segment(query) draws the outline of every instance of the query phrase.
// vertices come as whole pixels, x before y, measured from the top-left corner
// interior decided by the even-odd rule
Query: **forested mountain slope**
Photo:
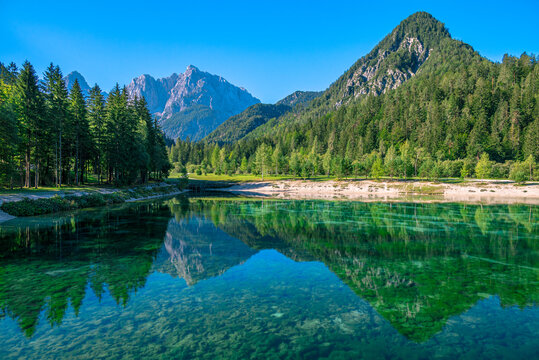
[[[292,107],[284,104],[277,105],[269,104],[256,104],[251,106],[239,114],[231,117],[219,126],[204,139],[204,141],[222,143],[232,143],[238,141],[259,126],[265,124],[268,120],[280,117],[282,115],[292,109]]]
[[[307,91],[296,91],[274,104],[257,104],[253,105],[237,115],[233,116],[228,119],[207,136],[204,140],[208,142],[227,143],[232,143],[241,139],[258,127],[273,119],[277,119],[283,115],[291,111],[298,112],[302,111],[312,100],[321,95],[321,92]]]
[[[535,57],[524,55],[519,59],[507,55],[502,64],[494,63],[482,57],[468,45],[451,38],[446,28],[429,14],[417,13],[405,20],[365,57],[359,60],[301,115],[279,122],[273,129],[259,128],[254,136],[263,141],[281,142],[291,147],[312,146],[315,138],[322,151],[332,147],[342,156],[354,158],[375,150],[384,154],[389,147],[398,145],[408,140],[433,155],[441,151],[440,157],[452,159],[477,156],[484,151],[497,160],[513,159],[531,151],[531,142],[524,151],[524,134],[533,120],[537,118],[538,77]]]
[[[506,177],[512,161],[527,159],[530,155],[539,159],[539,69],[536,56],[523,53],[519,58],[506,55],[501,63],[495,63],[479,55],[471,46],[452,38],[443,24],[426,12],[418,12],[405,19],[368,54],[360,59],[322,94],[299,113],[287,113],[275,121],[268,121],[234,144],[225,146],[224,153],[235,155],[230,160],[238,170],[242,158],[246,158],[250,169],[258,168],[255,153],[262,148],[268,154],[277,151],[285,160],[271,160],[281,165],[273,166],[275,172],[315,174],[350,170],[354,163],[368,175],[376,162],[376,173],[395,174],[417,174],[421,166],[425,164],[425,174],[431,174],[436,164],[446,161],[460,161],[447,173],[462,174],[472,175],[479,156],[507,164],[503,171]],[[196,150],[196,158],[185,154],[186,161],[194,164],[211,163],[210,158],[215,149],[205,144],[205,148]]]

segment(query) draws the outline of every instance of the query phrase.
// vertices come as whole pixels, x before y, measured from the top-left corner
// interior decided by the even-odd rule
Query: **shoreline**
[[[3,211],[1,207],[4,203],[17,202],[28,199],[31,200],[46,199],[50,199],[57,195],[63,198],[63,197],[68,196],[83,197],[94,194],[110,195],[117,193],[127,193],[133,197],[124,198],[123,202],[131,202],[140,201],[168,196],[174,196],[190,191],[186,189],[179,189],[174,185],[168,185],[161,184],[157,185],[144,187],[148,190],[153,192],[173,187],[175,187],[177,191],[163,192],[159,192],[145,196],[136,197],[136,188],[126,189],[128,190],[114,189],[97,189],[91,192],[85,191],[78,191],[70,193],[46,192],[35,194],[16,193],[12,194],[0,195],[0,225],[7,221],[21,217],[28,217],[26,216],[15,216]],[[46,214],[53,214],[59,211],[53,211]],[[32,215],[36,217],[40,215]]]
[[[402,181],[397,180],[389,181],[360,180],[326,181],[292,180],[278,180],[276,181],[263,181],[240,183],[225,188],[213,189],[233,193],[239,195],[258,197],[269,197],[287,199],[334,199],[369,201],[387,201],[434,202],[456,202],[490,204],[520,204],[539,205],[539,184],[517,185],[511,182],[500,180],[477,180],[455,184],[424,181]]]

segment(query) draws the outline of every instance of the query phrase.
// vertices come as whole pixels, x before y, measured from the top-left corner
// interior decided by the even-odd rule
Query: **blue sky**
[[[41,75],[51,61],[60,66],[65,74],[73,70],[80,71],[91,85],[97,83],[108,92],[116,82],[127,84],[133,78],[145,72],[159,78],[175,72],[183,72],[188,64],[194,64],[202,70],[221,75],[233,84],[244,87],[264,102],[274,102],[296,90],[323,90],[359,58],[367,53],[404,18],[417,11],[427,11],[447,25],[453,37],[467,42],[483,55],[495,61],[500,61],[504,53],[519,55],[524,52],[539,54],[539,1],[417,1],[270,1],[131,1],[122,3],[113,1],[80,1],[60,2],[0,0],[0,61],[21,63],[27,58]]]

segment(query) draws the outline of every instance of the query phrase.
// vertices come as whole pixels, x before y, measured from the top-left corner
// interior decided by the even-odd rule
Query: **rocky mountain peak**
[[[450,38],[450,34],[442,23],[426,12],[417,12],[405,19],[368,54],[360,59],[339,79],[332,85],[336,91],[337,97],[334,104],[338,106],[359,96],[368,94],[379,95],[397,87],[418,73],[421,67],[429,58],[432,52],[436,50],[444,39]]]
[[[127,89],[131,97],[142,96],[146,99],[149,109],[160,121],[163,129],[169,137],[175,138],[179,137],[184,138],[188,136],[192,139],[205,136],[228,118],[239,113],[248,107],[260,102],[245,89],[234,86],[222,77],[202,71],[193,65],[189,65],[184,73],[177,74],[175,73],[168,77],[156,79],[148,75],[140,76],[132,80]],[[180,112],[186,116],[181,117]]]
[[[187,72],[192,72],[201,71],[195,66],[190,64],[190,65],[187,66],[186,71]]]
[[[83,93],[83,94],[87,95],[90,89],[90,87],[85,79],[82,74],[81,74],[77,71],[73,71],[64,77],[64,81],[68,90],[70,91],[74,84],[76,80],[77,80],[80,86]]]

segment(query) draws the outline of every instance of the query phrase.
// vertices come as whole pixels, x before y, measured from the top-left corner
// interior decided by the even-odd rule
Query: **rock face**
[[[429,50],[425,48],[422,42],[418,39],[414,37],[405,37],[398,45],[397,49],[393,50],[378,50],[377,59],[376,63],[372,65],[364,64],[358,69],[352,73],[351,77],[347,81],[348,94],[356,96],[372,93],[376,95],[384,93],[388,90],[397,88],[404,82],[416,74],[419,68],[429,58]],[[405,61],[394,62],[393,59],[405,59]]]
[[[232,237],[214,225],[210,220],[203,217],[191,217],[193,218],[180,220],[170,219],[163,245],[156,257],[153,266],[154,270],[163,273],[167,273],[174,277],[183,278],[189,286],[193,285],[202,280],[221,275],[231,268],[244,262],[257,252],[236,238]]]
[[[76,80],[77,80],[81,88],[82,92],[85,97],[88,97],[91,88],[88,84],[83,75],[81,74],[77,71],[73,71],[66,75],[63,79],[69,92],[71,89]],[[102,92],[102,93],[105,98],[107,97],[107,93],[103,91]]]
[[[88,95],[90,88],[90,87],[83,76],[78,72],[77,71],[73,71],[64,77],[64,81],[68,90],[70,91],[73,86],[75,82],[75,80],[77,80],[79,84],[84,95]]]
[[[329,105],[326,109],[334,109],[351,102],[363,95],[371,95],[376,96],[397,88],[405,82],[423,71],[432,71],[437,63],[428,59],[435,59],[437,54],[439,55],[442,43],[447,45],[451,40],[451,36],[443,24],[426,12],[417,12],[404,20],[366,55],[362,57],[331,85],[320,98],[325,99],[324,106]]]
[[[249,93],[246,89],[237,87],[228,82],[224,78],[201,71],[194,66],[189,65],[184,73],[172,75],[166,78],[156,79],[149,75],[142,75],[132,80],[127,89],[131,97],[142,96],[146,99],[150,110],[159,120],[166,135],[172,138],[185,138],[189,137],[193,140],[199,140],[212,131],[226,119],[241,112],[248,107],[260,102]]]

